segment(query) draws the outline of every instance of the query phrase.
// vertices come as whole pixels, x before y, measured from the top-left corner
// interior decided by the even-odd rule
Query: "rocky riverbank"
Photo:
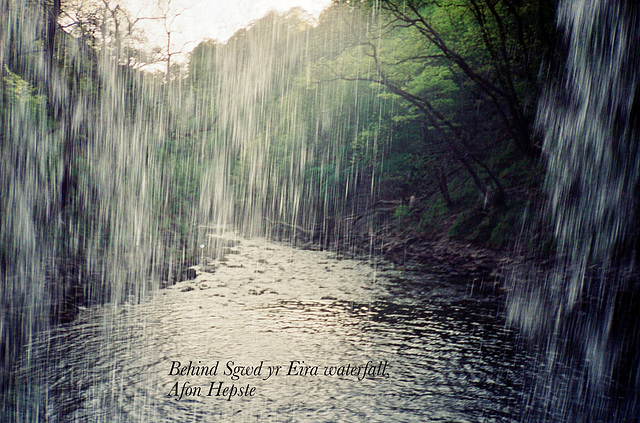
[[[356,234],[351,236],[348,242],[334,242],[327,246],[323,246],[309,242],[298,243],[298,248],[318,250],[326,249],[335,250],[350,257],[367,257],[373,254],[394,263],[398,268],[423,269],[429,273],[445,275],[449,278],[473,285],[476,292],[482,292],[499,294],[506,293],[505,278],[516,267],[522,264],[528,259],[511,251],[491,249],[450,239],[444,236],[434,237],[415,235],[402,235],[388,233],[372,237],[362,234]]]

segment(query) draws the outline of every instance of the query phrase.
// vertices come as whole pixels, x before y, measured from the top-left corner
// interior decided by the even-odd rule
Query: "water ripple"
[[[516,421],[525,377],[522,357],[495,304],[469,297],[464,287],[456,287],[428,277],[377,268],[375,263],[334,259],[330,253],[293,250],[284,246],[253,240],[251,245],[242,244],[215,273],[201,273],[197,278],[161,291],[142,305],[96,307],[83,313],[75,323],[45,333],[29,346],[21,377],[45,394],[36,401],[49,421],[169,421],[329,421],[372,422],[405,421],[456,422]],[[222,374],[228,361],[241,365],[282,366],[278,376],[241,376],[237,382]],[[389,377],[323,376],[325,368],[376,366],[386,361]],[[255,396],[228,399],[207,395],[212,384],[255,386]],[[217,376],[184,376],[168,375],[174,359],[184,365],[212,366],[219,361]],[[170,395],[176,383],[201,388],[202,395],[177,399]],[[293,373],[302,372],[303,366],[318,366],[318,376],[285,375],[293,362],[298,367]]]

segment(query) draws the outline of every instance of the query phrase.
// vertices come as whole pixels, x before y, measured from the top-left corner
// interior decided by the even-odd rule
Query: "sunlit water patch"
[[[261,240],[242,240],[215,267],[208,264],[195,280],[183,282],[162,290],[144,304],[115,307],[107,306],[85,310],[75,322],[39,335],[39,341],[29,346],[20,375],[24,385],[31,387],[30,405],[19,408],[53,421],[368,421],[517,421],[526,380],[525,357],[518,349],[495,301],[470,297],[468,287],[392,269],[386,264],[344,259],[327,252],[302,251]],[[260,375],[240,375],[236,381],[227,373],[240,366],[261,366]],[[218,363],[216,375],[209,374]],[[185,376],[176,374],[186,367]]]

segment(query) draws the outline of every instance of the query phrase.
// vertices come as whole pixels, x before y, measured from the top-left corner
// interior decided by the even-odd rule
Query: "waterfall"
[[[355,193],[365,192],[375,185],[375,166],[379,166],[384,153],[377,132],[365,138],[358,132],[371,114],[384,114],[391,102],[376,96],[382,92],[382,88],[336,80],[335,75],[319,76],[313,60],[313,55],[321,55],[345,42],[334,36],[328,41],[294,9],[286,14],[270,13],[246,29],[241,30],[225,43],[210,41],[200,44],[191,55],[188,81],[193,91],[192,103],[188,106],[199,125],[196,129],[205,165],[201,179],[199,214],[201,220],[218,223],[230,223],[247,235],[269,235],[293,240],[313,238],[326,245],[339,239],[343,242],[351,235],[341,222],[363,211],[366,201],[354,201]],[[361,20],[363,16],[350,16],[354,20]]]
[[[15,385],[15,365],[47,371],[32,361],[31,347],[40,335],[54,324],[70,323],[82,308],[107,302],[117,305],[136,302],[170,283],[184,278],[182,271],[197,261],[216,256],[222,245],[198,232],[198,225],[220,228],[232,225],[248,235],[269,235],[277,223],[295,229],[289,236],[295,240],[297,231],[311,235],[319,225],[325,234],[335,226],[324,217],[353,214],[351,196],[362,186],[374,186],[373,163],[378,163],[377,135],[358,140],[357,152],[373,158],[363,172],[339,141],[356,137],[363,114],[381,113],[385,102],[374,95],[362,95],[338,81],[321,88],[299,76],[308,65],[309,25],[295,13],[283,17],[274,13],[235,35],[227,44],[203,43],[193,52],[187,73],[172,69],[167,74],[139,71],[133,64],[142,62],[121,32],[125,26],[115,20],[116,9],[90,15],[101,22],[72,22],[64,31],[59,24],[59,2],[1,1],[0,6],[0,52],[2,105],[0,109],[1,305],[0,342],[1,386],[12,394],[3,411],[20,410],[19,418],[28,420],[42,412],[29,398],[39,395],[28,386]],[[377,90],[361,84],[362,90]]]
[[[543,280],[530,278],[517,284],[509,304],[510,318],[530,334],[542,340],[545,357],[536,390],[550,421],[632,421],[638,418],[639,363],[638,358],[638,309],[639,291],[635,251],[638,235],[639,120],[640,90],[638,83],[640,20],[637,3],[633,1],[567,1],[559,3],[557,26],[562,35],[566,62],[562,64],[559,77],[548,87],[539,107],[538,125],[544,137],[544,150],[548,165],[546,185],[549,215],[554,229],[557,256],[555,270]]]
[[[172,213],[171,179],[165,170],[167,159],[158,153],[164,146],[163,136],[169,109],[159,101],[167,94],[160,78],[132,71],[123,66],[118,52],[110,49],[95,50],[87,39],[73,37],[51,24],[50,6],[24,1],[2,1],[0,8],[1,117],[0,121],[1,241],[0,308],[2,312],[0,335],[2,369],[2,390],[11,386],[19,348],[26,347],[23,360],[30,360],[29,346],[39,332],[51,325],[71,321],[80,307],[107,301],[118,303],[138,300],[159,287],[160,281],[171,279],[171,264],[180,259],[179,248],[185,234],[168,230],[167,215]],[[181,212],[188,218],[189,210]]]

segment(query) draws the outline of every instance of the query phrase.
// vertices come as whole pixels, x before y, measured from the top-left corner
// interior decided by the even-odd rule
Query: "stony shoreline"
[[[504,283],[507,275],[511,274],[512,270],[526,262],[526,258],[511,251],[499,251],[442,237],[432,237],[416,235],[406,235],[388,234],[383,236],[377,236],[372,243],[369,237],[362,235],[354,236],[349,243],[335,243],[327,247],[307,242],[298,244],[298,248],[317,250],[329,249],[353,257],[368,257],[373,255],[381,257],[400,268],[412,269],[445,276],[452,280],[473,285],[475,292],[504,295],[508,290]]]

